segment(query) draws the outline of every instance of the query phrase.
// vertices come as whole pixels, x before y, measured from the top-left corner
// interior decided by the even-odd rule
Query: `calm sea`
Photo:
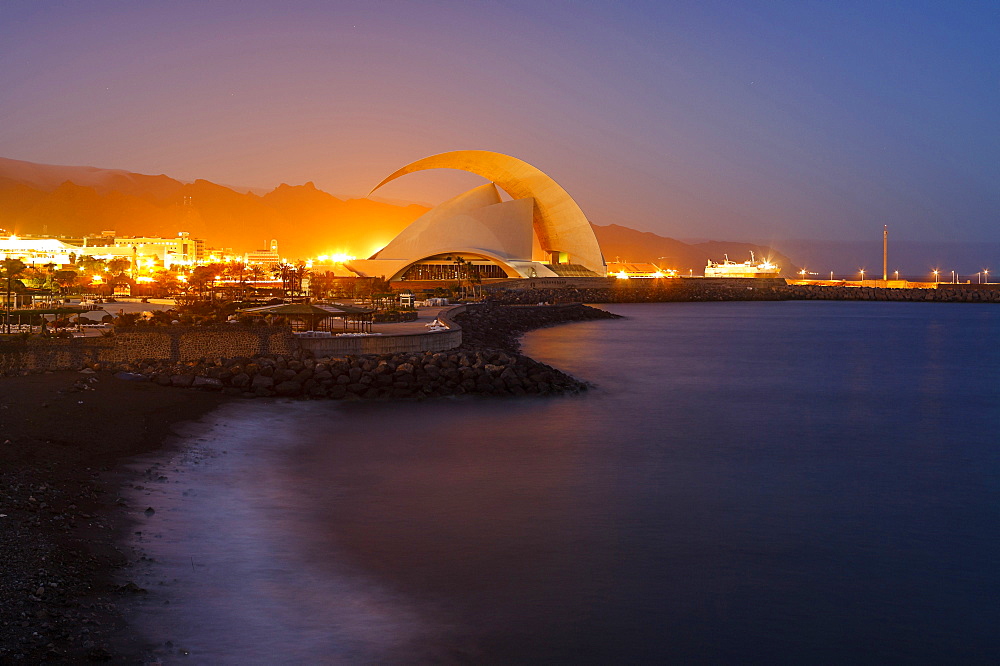
[[[133,610],[133,628],[166,663],[705,663],[998,662],[1000,648],[1000,307],[949,304],[791,302],[608,305],[629,319],[567,325],[528,334],[524,352],[598,385],[584,396],[517,400],[440,400],[421,403],[241,402],[226,405],[191,432],[187,448],[171,460],[145,462],[149,479],[128,498],[139,511],[137,542],[149,559],[131,573],[150,592]]]

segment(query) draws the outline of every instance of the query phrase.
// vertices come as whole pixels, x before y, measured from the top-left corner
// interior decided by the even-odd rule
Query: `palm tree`
[[[5,311],[6,333],[10,334],[10,319],[11,303],[12,283],[15,277],[26,271],[27,267],[20,259],[14,259],[8,258],[0,262],[0,277],[6,278],[6,292]]]

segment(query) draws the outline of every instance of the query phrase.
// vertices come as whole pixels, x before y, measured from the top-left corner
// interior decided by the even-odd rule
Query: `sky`
[[[513,155],[547,172],[574,197],[594,224],[619,224],[672,237],[759,241],[786,238],[836,240],[880,239],[884,223],[895,237],[921,241],[1000,242],[1000,2],[869,0],[586,2],[441,1],[213,2],[61,2],[4,0],[0,5],[0,156],[34,162],[102,167],[261,188],[309,182],[339,196],[363,196],[385,176],[411,161],[448,150],[485,149]],[[434,170],[401,178],[378,192],[385,199],[435,204],[483,181],[469,174]]]

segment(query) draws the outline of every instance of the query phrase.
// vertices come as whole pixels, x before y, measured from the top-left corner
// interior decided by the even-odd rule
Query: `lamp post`
[[[989,272],[987,268],[983,270],[984,278],[984,283],[989,284],[988,276]]]
[[[804,268],[799,271],[800,276],[801,276],[800,280],[805,280],[806,270],[805,268]]]
[[[860,269],[860,273],[862,285],[863,286],[864,279],[865,269]]]
[[[897,282],[899,279],[899,272],[900,271],[896,270],[894,272],[894,278]]]
[[[957,280],[956,272],[953,269],[952,272],[952,283],[955,284]]]
[[[833,281],[834,277],[834,272],[832,269],[830,272],[830,280]]]
[[[934,268],[933,273],[933,274],[935,278],[935,284],[938,284],[939,280],[939,270]]]

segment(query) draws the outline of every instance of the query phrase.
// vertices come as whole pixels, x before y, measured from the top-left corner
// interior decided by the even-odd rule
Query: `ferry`
[[[757,262],[752,251],[749,260],[739,264],[728,259],[728,255],[724,255],[724,262],[719,263],[709,260],[705,268],[704,277],[749,278],[778,277],[780,273],[780,267],[767,260]]]

